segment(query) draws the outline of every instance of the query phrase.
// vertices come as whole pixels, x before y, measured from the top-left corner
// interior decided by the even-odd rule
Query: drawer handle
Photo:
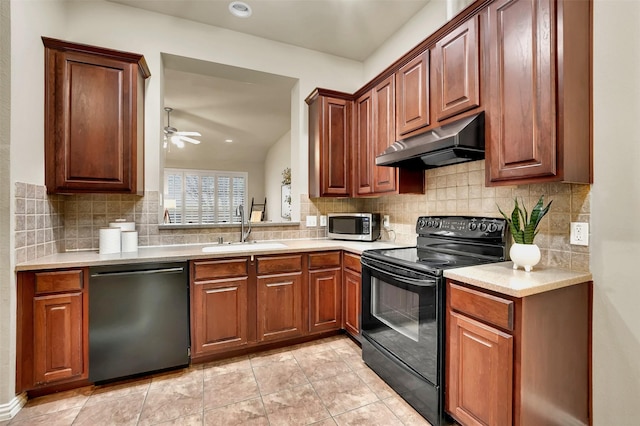
[[[226,292],[235,291],[239,288],[237,287],[229,287],[225,288],[217,289],[206,290],[206,294],[210,294],[217,293]]]
[[[293,281],[289,281],[285,282],[273,283],[266,284],[267,287],[275,287],[292,285],[293,283]]]

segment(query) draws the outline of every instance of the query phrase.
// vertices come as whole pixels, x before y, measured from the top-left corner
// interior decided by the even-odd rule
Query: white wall
[[[8,385],[15,380],[14,372],[11,366],[15,359],[15,293],[11,257],[13,253],[11,249],[14,243],[12,236],[11,221],[5,218],[11,217],[11,185],[1,184],[0,189],[0,322],[0,341],[5,349],[0,351],[0,404],[13,400],[13,386]],[[10,3],[2,1],[0,5],[0,181],[10,183],[10,106],[8,100],[11,92],[10,83],[11,50],[10,23]],[[7,406],[4,410],[0,410],[0,420],[7,415],[10,410]]]
[[[284,169],[291,166],[291,132],[287,132],[269,149],[265,161],[265,168],[264,183],[267,200],[267,220],[277,222],[282,221],[281,212],[281,196],[282,174]]]
[[[45,34],[55,37],[60,35],[59,29],[65,28],[65,17],[62,3],[58,1],[35,2],[11,1],[1,0],[0,35],[2,39],[0,51],[1,70],[0,109],[0,119],[3,124],[0,134],[1,163],[0,172],[3,188],[0,192],[0,205],[2,205],[0,251],[0,418],[9,414],[15,406],[16,306],[14,238],[15,225],[12,219],[15,212],[13,200],[16,180],[44,184],[44,80],[43,76],[44,58],[41,35]],[[10,170],[5,168],[7,158],[10,158]],[[3,233],[8,229],[8,239]]]
[[[370,80],[421,42],[439,28],[447,22],[447,2],[444,0],[432,0],[422,9],[406,24],[369,57],[364,61],[364,74],[365,82]]]
[[[640,278],[637,267],[640,257],[640,161],[640,37],[640,1],[596,0],[594,4],[594,168],[595,175],[591,195],[591,267],[594,277],[593,362],[593,389],[594,425],[630,425],[639,423],[638,405],[640,390]]]

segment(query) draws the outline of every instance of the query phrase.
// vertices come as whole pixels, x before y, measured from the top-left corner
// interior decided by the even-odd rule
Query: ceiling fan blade
[[[199,132],[191,131],[178,131],[174,134],[181,136],[195,136],[199,137],[202,136]]]
[[[193,144],[200,144],[200,141],[186,136],[180,135],[178,135],[181,140],[192,143]]]

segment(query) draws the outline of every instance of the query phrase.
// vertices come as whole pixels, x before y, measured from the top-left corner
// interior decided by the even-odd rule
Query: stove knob
[[[426,226],[426,222],[424,218],[420,218],[418,222],[418,227],[420,228],[424,228]]]
[[[480,230],[484,232],[485,231],[487,230],[487,224],[483,222],[483,223],[480,224]]]
[[[433,227],[435,228],[439,228],[440,226],[440,222],[438,221],[434,221],[433,223]]]
[[[473,222],[471,224],[470,222],[469,228],[471,231],[475,231],[477,228],[477,223]]]
[[[490,223],[492,224],[489,224],[488,230],[489,232],[493,232],[497,230],[497,225],[494,223]]]

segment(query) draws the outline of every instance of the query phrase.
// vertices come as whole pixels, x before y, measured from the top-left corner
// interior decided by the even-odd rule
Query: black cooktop
[[[379,260],[386,263],[399,264],[408,268],[415,269],[432,274],[441,275],[443,270],[456,267],[472,266],[484,263],[494,262],[497,260],[481,258],[473,256],[458,255],[444,253],[422,249],[415,247],[407,247],[403,248],[383,249],[366,250],[362,255],[371,259]]]
[[[416,227],[418,246],[399,248],[367,250],[361,255],[366,258],[382,262],[388,266],[396,265],[435,275],[442,275],[442,271],[451,268],[464,267],[506,260],[506,225],[504,219],[471,217],[431,216],[423,216],[418,219]]]

